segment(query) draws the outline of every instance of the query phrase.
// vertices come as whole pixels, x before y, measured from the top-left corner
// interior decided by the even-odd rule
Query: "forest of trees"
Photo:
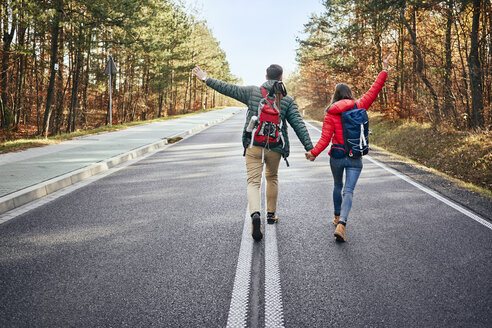
[[[394,0],[390,1],[366,0],[324,0],[324,12],[313,15],[305,26],[306,37],[299,41],[298,59],[299,69],[297,74],[289,80],[299,101],[313,108],[324,108],[329,104],[335,84],[342,81],[351,85],[355,94],[360,96],[368,89],[380,70],[383,56],[393,54],[392,66],[389,78],[376,106],[381,110],[394,116],[432,122],[435,126],[443,124],[460,129],[489,129],[492,122],[491,96],[492,54],[492,12],[490,0],[450,0],[438,1]]]
[[[120,123],[184,113],[203,108],[204,103],[207,108],[226,104],[229,100],[198,82],[192,77],[191,68],[198,65],[206,69],[215,77],[230,82],[239,82],[231,73],[224,53],[204,21],[199,21],[186,11],[180,2],[171,0],[1,0],[0,8],[1,16],[0,139],[71,132],[77,129],[85,129],[107,124],[109,106],[108,77],[103,73],[110,54],[113,58],[118,69],[112,80],[113,98],[113,122]]]

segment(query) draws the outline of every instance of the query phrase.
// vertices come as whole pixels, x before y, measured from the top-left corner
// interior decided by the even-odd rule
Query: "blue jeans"
[[[363,166],[361,158],[354,159],[347,156],[343,158],[337,159],[330,157],[330,165],[334,181],[333,197],[334,207],[334,214],[340,216],[340,221],[346,222],[351,208],[354,189],[361,172]],[[346,173],[345,188],[343,188],[343,175],[344,169]],[[343,189],[343,197],[342,194],[342,187]]]

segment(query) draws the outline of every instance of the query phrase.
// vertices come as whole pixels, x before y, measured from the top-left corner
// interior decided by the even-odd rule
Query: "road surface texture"
[[[367,159],[355,191],[354,201],[347,225],[347,243],[336,243],[333,236],[331,191],[333,185],[327,156],[324,152],[314,163],[304,160],[303,149],[292,130],[290,166],[280,163],[279,224],[264,227],[265,237],[259,244],[251,241],[246,196],[246,177],[241,137],[245,111],[232,118],[137,162],[20,215],[0,225],[0,327],[379,327],[492,327],[492,230],[486,225],[467,216]],[[313,141],[317,141],[321,133],[311,126],[310,131]]]

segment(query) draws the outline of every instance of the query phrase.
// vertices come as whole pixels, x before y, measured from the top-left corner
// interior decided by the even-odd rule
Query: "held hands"
[[[306,159],[312,161],[313,161],[317,158],[310,152],[306,152],[305,155]]]
[[[383,69],[387,71],[388,70],[389,62],[392,57],[392,55],[390,54],[384,59],[383,60]]]
[[[196,76],[203,82],[205,82],[207,80],[207,76],[206,72],[204,72],[199,66],[195,66],[197,67],[193,68],[192,73]]]

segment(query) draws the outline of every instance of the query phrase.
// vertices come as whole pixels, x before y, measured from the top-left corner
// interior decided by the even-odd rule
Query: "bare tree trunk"
[[[401,97],[400,104],[403,104],[404,96],[405,82],[404,84],[405,79],[404,72],[404,40],[404,28],[402,24],[400,27],[400,47],[401,45],[400,52],[400,91]]]
[[[54,126],[51,132],[59,135],[61,129],[63,109],[65,89],[63,87],[63,69],[61,64],[58,71],[58,79],[56,84],[58,91],[56,94],[56,101],[55,99],[56,108],[54,120]],[[61,55],[62,58],[64,54],[64,32],[62,28],[59,33],[59,49],[58,51]],[[68,85],[68,79],[67,82]]]
[[[15,14],[13,12],[13,8],[10,7],[11,11],[9,14],[9,9],[11,3],[4,1],[2,6],[3,16],[3,31],[2,35],[3,43],[3,48],[1,68],[1,105],[0,103],[1,110],[1,114],[0,127],[9,127],[11,120],[11,116],[8,112],[8,76],[10,56],[10,49],[13,38],[15,31],[16,25],[14,21]],[[9,16],[11,16],[12,20],[9,24]],[[10,32],[9,30],[9,26],[10,24]]]
[[[448,0],[446,12],[447,24],[446,22],[445,43],[445,60],[444,83],[444,111],[447,118],[452,114],[454,119],[457,124],[458,120],[456,109],[454,105],[455,99],[452,90],[452,82],[451,78],[453,66],[452,61],[451,36],[453,20],[453,0]]]
[[[47,91],[47,96],[45,112],[44,116],[43,129],[42,133],[47,134],[49,127],[49,123],[52,111],[53,98],[54,94],[54,89],[56,77],[56,73],[55,66],[58,62],[58,45],[59,27],[61,19],[63,7],[63,0],[56,0],[56,11],[52,25],[51,55],[50,64],[50,78],[49,85]]]
[[[401,29],[399,26],[398,32],[398,40],[396,44],[397,51],[396,56],[396,61],[395,66],[396,68],[400,68],[399,59],[400,61],[400,43],[402,42],[400,32],[399,32]],[[400,83],[398,74],[395,74],[395,82],[393,86],[393,92],[395,95],[399,95],[398,94],[399,83]],[[402,24],[400,21],[400,26],[402,26]]]
[[[193,106],[195,101],[196,101],[196,85],[197,79],[192,77],[192,84],[191,86],[192,90],[190,90],[189,108],[193,110],[194,110]]]
[[[71,120],[69,120],[69,126],[67,126],[67,132],[71,132],[75,131],[77,114],[78,100],[79,79],[81,68],[83,65],[83,55],[81,50],[83,37],[82,26],[79,26],[79,33],[76,45],[75,61],[74,66],[74,72],[72,82],[72,90],[70,106],[70,112],[72,115]]]
[[[126,101],[128,88],[128,74],[125,74],[124,80],[123,83],[122,97],[121,106],[122,116],[121,123],[123,123],[126,121],[127,111],[127,105]],[[129,61],[127,60],[126,60],[126,67],[127,69],[129,65]],[[122,74],[122,70],[120,70],[119,72],[120,78]]]
[[[82,123],[86,123],[87,121],[87,93],[89,82],[90,60],[92,44],[91,45],[92,37],[92,30],[89,30],[86,42],[87,55],[85,72],[84,73],[84,82],[82,94],[82,115],[81,119]]]
[[[174,100],[175,96],[174,98],[173,86],[175,82],[174,81],[174,70],[172,70],[171,75],[171,82],[169,85],[170,93],[169,91],[170,97],[170,102],[169,100],[170,106],[170,110],[171,108],[170,115],[174,115],[175,113]]]
[[[411,19],[412,21],[413,32],[417,35],[417,9],[415,5],[414,5],[412,9]],[[415,51],[413,51],[413,63],[412,61],[413,69],[413,73],[416,73],[417,69],[417,56]]]
[[[164,91],[164,98],[163,103],[166,109],[165,114],[164,114],[166,117],[169,116],[169,102],[168,95],[169,93],[167,87],[166,88]]]
[[[462,93],[464,100],[463,102],[466,114],[466,125],[469,129],[471,126],[471,116],[469,98],[468,89],[469,91],[468,82],[468,76],[465,64],[465,61],[463,57],[461,49],[462,49],[460,38],[458,31],[458,21],[459,23],[464,35],[464,28],[458,14],[456,14],[455,25],[457,35],[458,51],[460,59],[461,64],[462,80],[464,85],[464,89]],[[468,47],[466,37],[465,40],[465,55],[468,51]]]
[[[472,29],[470,39],[470,53],[468,59],[468,65],[470,73],[470,82],[472,101],[472,111],[471,116],[472,127],[475,129],[484,126],[483,113],[482,115],[483,107],[483,102],[481,76],[482,77],[478,48],[478,34],[480,19],[480,8],[481,0],[473,0],[473,14]]]
[[[17,125],[19,124],[22,116],[22,109],[24,96],[23,94],[23,88],[25,80],[24,76],[25,60],[25,55],[21,54],[19,58],[19,64],[18,68],[17,79],[16,94],[14,104],[14,124]]]
[[[432,96],[433,101],[434,115],[433,125],[437,125],[440,121],[440,109],[437,94],[431,82],[428,80],[423,71],[424,65],[421,51],[416,41],[416,36],[408,22],[405,17],[405,8],[402,8],[400,12],[400,17],[402,21],[406,27],[411,37],[413,47],[416,52],[417,58],[418,59],[417,64],[417,72],[428,89]]]
[[[41,132],[40,121],[40,106],[41,108],[40,94],[39,96],[41,85],[40,87],[39,78],[39,63],[35,54],[36,44],[36,39],[37,38],[33,37],[33,50],[34,56],[33,54],[34,68],[33,66],[35,78],[36,96],[36,118],[37,134],[38,136]],[[43,58],[42,54],[40,57]]]
[[[200,109],[203,110],[204,108],[204,88],[203,84],[205,83],[201,83],[200,88]]]
[[[489,109],[488,112],[488,120],[486,120],[485,124],[492,124],[492,110],[491,106],[492,96],[492,43],[492,8],[490,0],[485,0],[484,3],[484,15],[483,13],[484,20],[483,24],[484,28],[483,37],[484,38],[483,45],[483,55],[484,59],[482,69],[485,75],[483,79],[484,83],[484,93],[486,93],[485,99]],[[488,30],[486,30],[486,26],[488,26]]]
[[[135,106],[133,106],[133,96],[134,98],[133,92],[134,70],[130,63],[130,74],[128,83],[128,89],[129,95],[127,107],[129,108],[130,120],[130,121],[134,121],[135,117]]]
[[[173,110],[174,114],[177,114],[177,106],[178,90],[178,84],[179,83],[175,82],[175,88],[173,94]]]
[[[159,119],[162,115],[163,102],[164,96],[162,91],[159,92],[158,105],[158,117]]]
[[[375,45],[375,53],[373,58],[374,62],[374,66],[378,68],[378,72],[382,70],[382,54],[381,39],[380,22],[380,18],[378,15],[377,11],[374,11],[371,19],[372,23],[373,41]],[[383,105],[386,97],[384,88],[378,95],[380,105]]]
[[[207,109],[208,107],[208,88],[205,88],[205,96],[204,105],[204,109]]]
[[[196,78],[195,79],[194,85],[195,83],[193,94],[193,104],[195,107],[195,105],[197,101],[197,92],[199,88],[197,85]],[[199,105],[198,110],[200,107]]]
[[[484,81],[484,88],[487,93],[487,101],[489,109],[488,121],[487,124],[492,124],[492,110],[491,106],[492,98],[492,52],[492,4],[490,0],[485,0],[484,13],[486,13],[488,17],[488,22],[484,26],[488,25],[488,31],[485,31],[484,36],[488,36],[488,45],[485,45],[484,41],[484,46],[487,50],[487,54],[484,55],[486,59],[486,63],[483,68],[483,70],[486,74]]]
[[[19,124],[22,116],[22,108],[24,96],[22,94],[24,82],[25,55],[22,53],[18,56],[19,60],[17,76],[16,93],[14,103],[14,124],[17,125]],[[17,42],[20,49],[24,48],[25,44],[25,36],[27,28],[25,23],[23,14],[24,10],[24,5],[23,1],[20,2],[19,19],[19,32],[17,38]]]
[[[144,120],[148,119],[147,116],[148,107],[150,95],[149,93],[150,85],[150,59],[148,56],[145,61],[145,66],[144,73],[142,77],[142,83],[143,87],[142,90],[144,102],[144,107],[142,110],[142,120]],[[151,111],[151,115],[153,115],[153,106],[150,107]]]
[[[191,93],[190,87],[191,85],[191,80],[192,76],[190,75],[193,73],[190,73],[187,80],[186,85],[184,100],[183,108],[185,113],[187,112],[187,105],[188,101],[187,100],[189,91]]]
[[[54,133],[59,134],[60,134],[61,130],[62,121],[63,115],[63,111],[65,96],[69,86],[71,77],[72,76],[72,72],[70,71],[66,82],[64,88],[62,84],[63,82],[63,76],[61,72],[59,72],[60,90],[57,95],[57,104],[55,120],[55,125],[58,124],[58,125]]]

